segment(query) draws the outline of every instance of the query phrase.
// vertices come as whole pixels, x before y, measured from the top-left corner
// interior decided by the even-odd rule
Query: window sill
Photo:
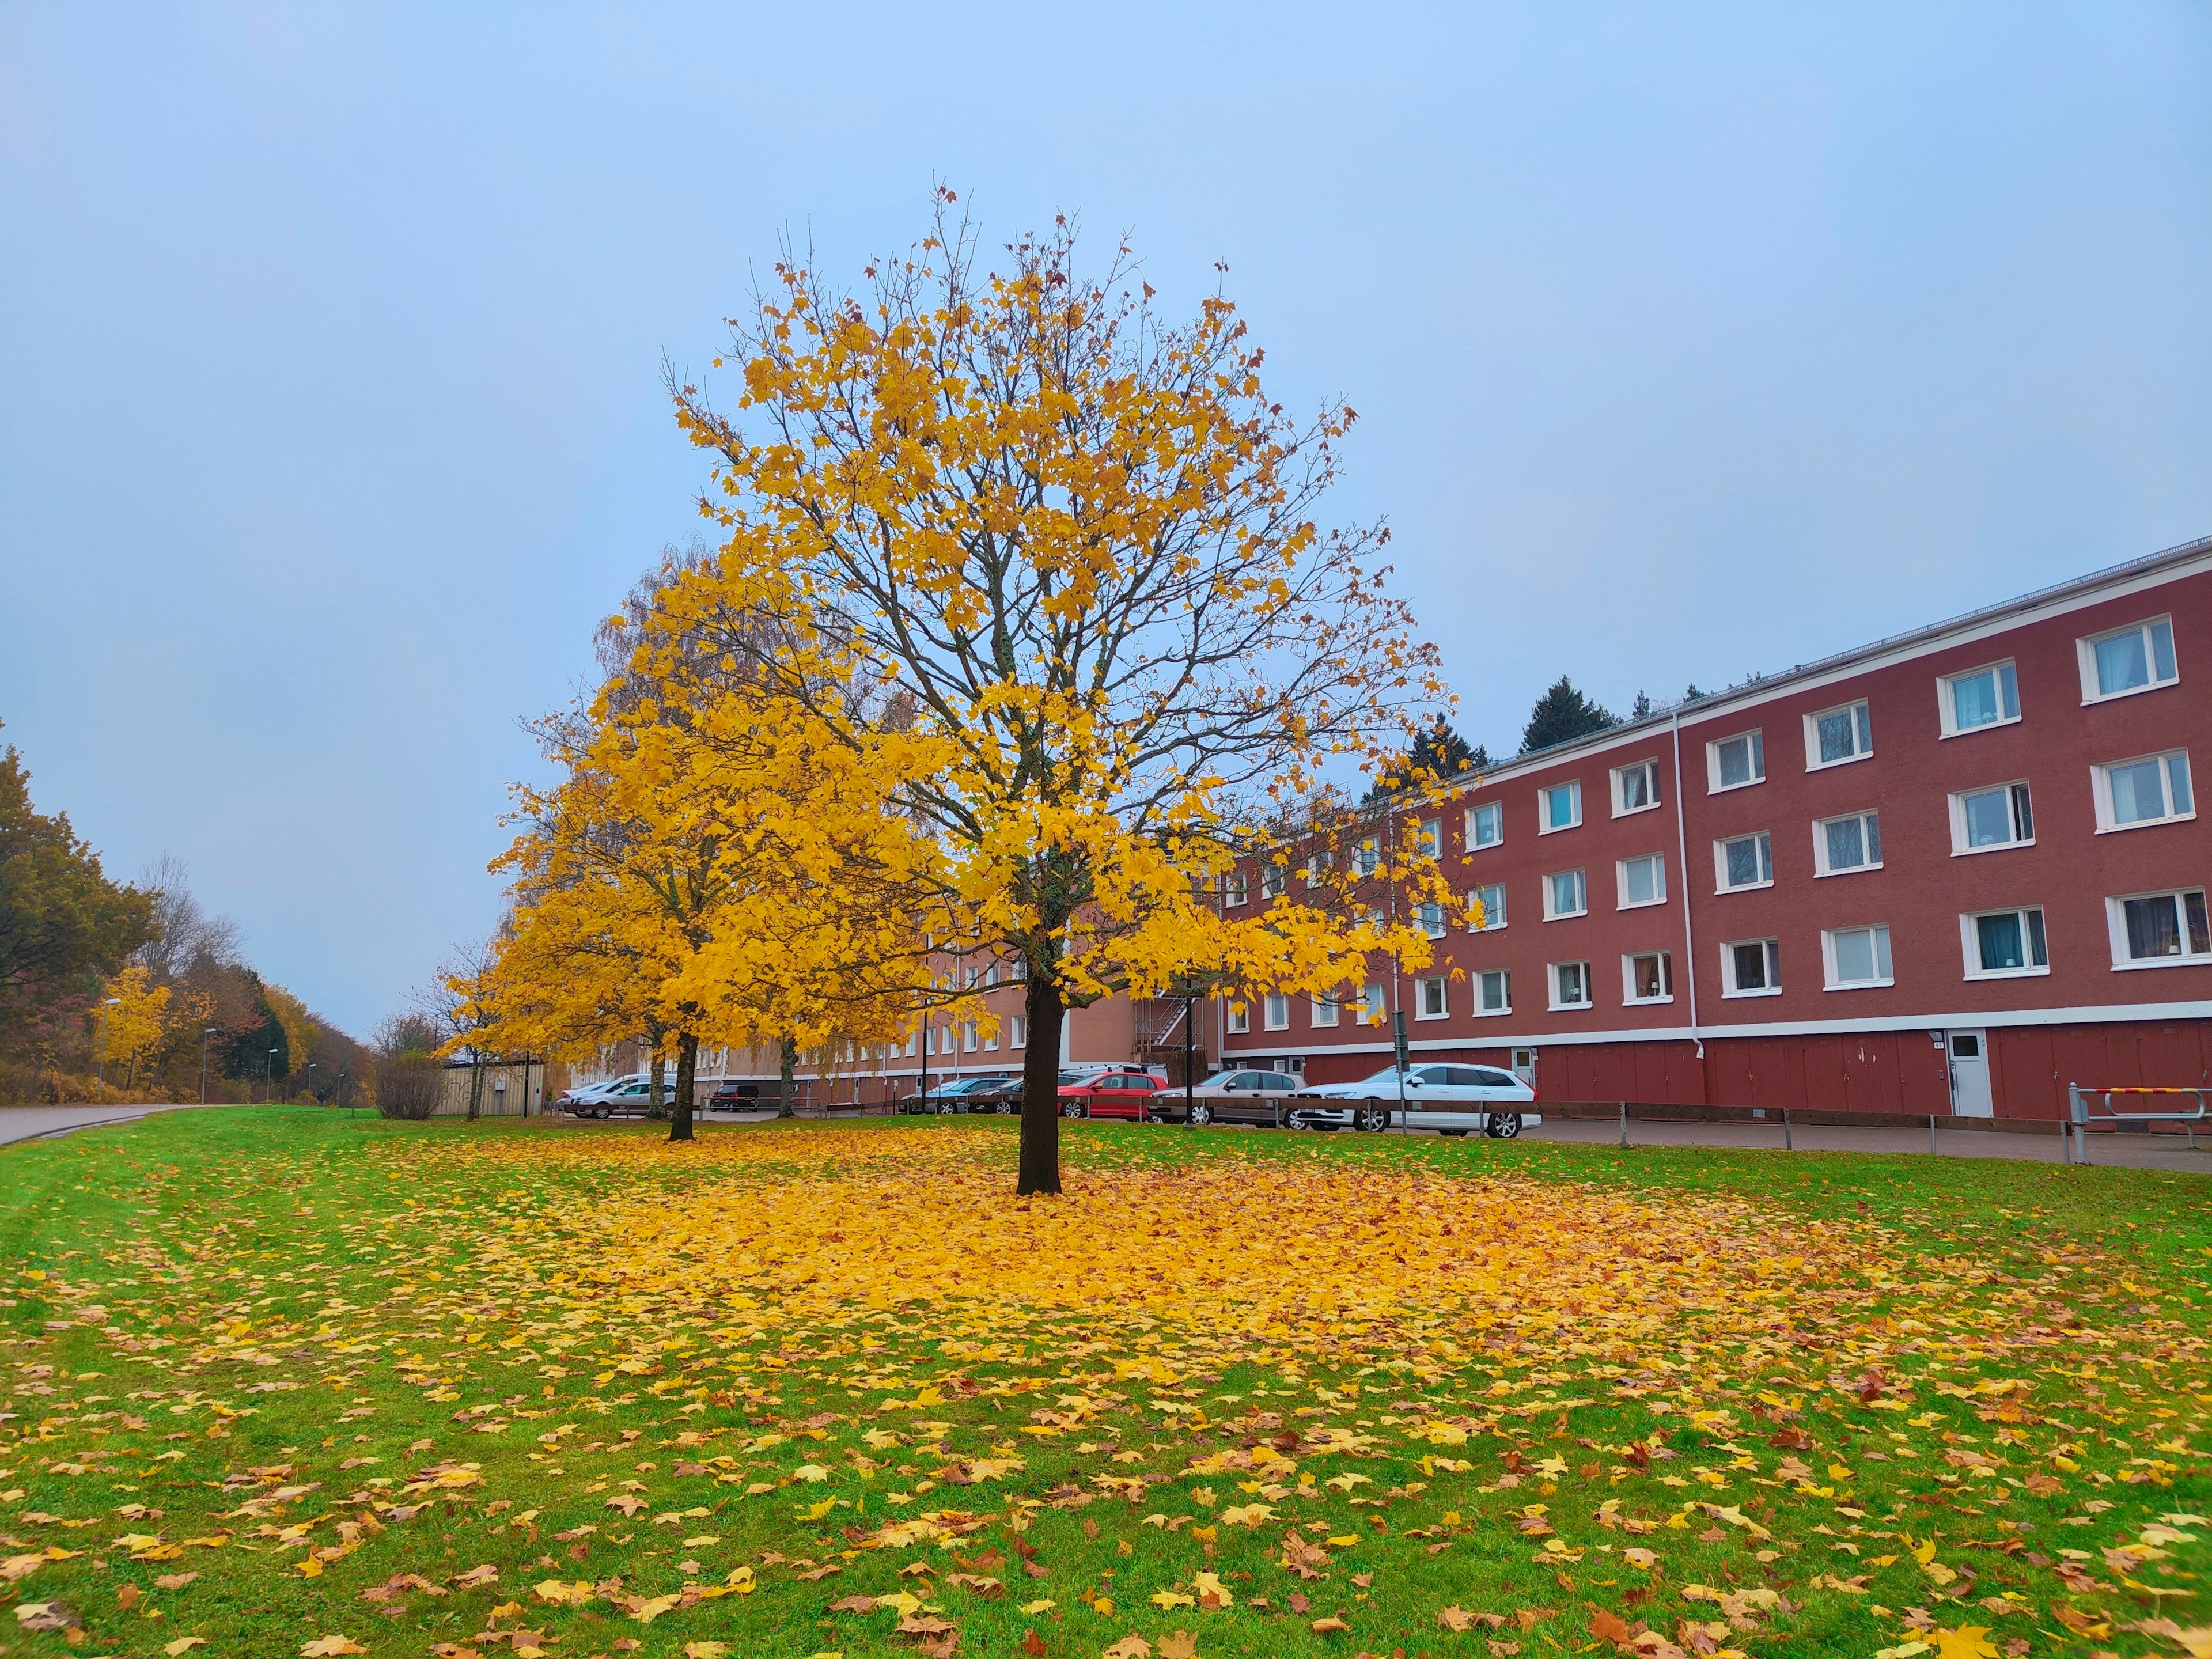
[[[1590,1012],[1594,1007],[1594,1004],[1588,1002],[1579,1004],[1562,1005],[1555,1003],[1549,1005],[1548,1012]]]
[[[1582,919],[1590,914],[1585,909],[1582,911],[1554,914],[1547,912],[1543,919],[1547,922],[1566,920]]]
[[[1628,817],[1658,810],[1663,805],[1663,802],[1655,801],[1644,805],[1625,808],[1616,808],[1612,815],[1615,820]]]
[[[2017,714],[1996,720],[1984,722],[1972,726],[1945,729],[1940,733],[1940,740],[1948,740],[1954,738],[1972,735],[1984,732],[2022,723],[2022,716]]]
[[[1723,989],[1723,1000],[1737,1000],[1773,997],[1781,995],[1781,987],[1769,987],[1754,989]]]
[[[1668,901],[1663,896],[1643,901],[1624,902],[1617,904],[1617,911],[1627,911],[1651,908],[1660,908],[1665,906]]]
[[[2194,821],[2198,815],[2192,811],[2154,819],[2136,820],[2127,823],[2100,823],[2095,832],[2100,835],[2120,833],[2175,823]]]
[[[1830,761],[1817,761],[1808,760],[1805,769],[1808,774],[1819,771],[1832,769],[1873,759],[1875,752],[1870,750]]]
[[[1436,1013],[1416,1013],[1415,1018],[1417,1023],[1447,1021],[1449,1018],[1449,1012]]]
[[[1674,999],[1671,994],[1664,996],[1647,998],[1625,998],[1623,1006],[1627,1007],[1653,1006],[1674,1003]]]
[[[2112,965],[2113,971],[2131,971],[2193,966],[2212,966],[2212,954],[2191,954],[2146,959],[2116,961]]]
[[[1578,819],[1570,823],[1540,827],[1538,833],[1541,836],[1566,832],[1574,829],[1582,827],[1582,821]]]
[[[1503,846],[1502,836],[1499,840],[1472,844],[1466,848],[1466,853],[1469,855],[1483,851],[1496,849]]]
[[[1964,976],[1969,981],[1996,980],[2010,980],[2048,976],[2052,970],[2047,966],[1994,970],[1968,970]]]
[[[1886,988],[1894,987],[1893,976],[1890,978],[1842,983],[1829,983],[1823,988],[1829,992],[1851,992],[1877,988]]]
[[[1282,1024],[1270,1024],[1262,1028],[1264,1032],[1270,1034],[1283,1032],[1287,1032],[1290,1028],[1286,1023]]]
[[[1770,878],[1765,880],[1741,884],[1733,886],[1717,887],[1715,890],[1715,896],[1771,889],[1775,885],[1774,880]]]
[[[2037,842],[2031,837],[2023,840],[1991,843],[1976,847],[1962,847],[1954,845],[1952,856],[1956,857],[1967,856],[2033,847]]]
[[[2097,693],[2085,696],[2081,705],[2085,708],[2113,702],[2177,686],[2180,684],[2178,676],[2173,679],[2149,684],[2107,693]]]
[[[1478,937],[1494,933],[1504,932],[1508,929],[1506,924],[1499,923],[1471,927],[1467,930],[1469,936]]]
[[[1503,1018],[1510,1017],[1515,1011],[1510,1007],[1496,1009],[1478,1009],[1474,1012],[1474,1018]]]
[[[1825,878],[1859,874],[1880,870],[1885,867],[1881,861],[1839,869],[1815,869],[1815,878]]]
[[[1735,792],[1761,785],[1767,781],[1764,775],[1733,784],[1709,784],[1708,796]]]

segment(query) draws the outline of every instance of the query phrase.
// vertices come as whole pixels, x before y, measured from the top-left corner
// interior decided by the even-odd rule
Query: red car
[[[1074,1083],[1062,1085],[1057,1092],[1062,1116],[1109,1118],[1143,1121],[1152,1096],[1165,1086],[1164,1075],[1125,1068],[1105,1072]]]

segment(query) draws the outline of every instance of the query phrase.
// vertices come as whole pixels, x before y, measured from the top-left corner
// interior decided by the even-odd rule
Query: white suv
[[[1372,1132],[1392,1127],[1431,1129],[1452,1137],[1477,1132],[1504,1139],[1517,1136],[1523,1127],[1540,1125],[1540,1115],[1518,1109],[1536,1103],[1535,1090],[1516,1075],[1496,1066],[1456,1063],[1425,1063],[1408,1067],[1404,1076],[1404,1112],[1401,1119],[1399,1073],[1393,1067],[1357,1082],[1310,1087],[1291,1099],[1289,1118],[1292,1127],[1323,1129],[1350,1127]]]

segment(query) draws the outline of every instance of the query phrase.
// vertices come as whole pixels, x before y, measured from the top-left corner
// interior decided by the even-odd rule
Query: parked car
[[[757,1083],[726,1080],[718,1085],[708,1097],[707,1103],[708,1109],[744,1110],[757,1109],[760,1103],[760,1090]]]
[[[948,1079],[932,1085],[927,1092],[908,1097],[900,1103],[901,1113],[939,1114],[962,1113],[971,1109],[975,1097],[988,1097],[994,1091],[1005,1089],[1011,1079],[1004,1073],[976,1076],[973,1075]]]
[[[650,1109],[651,1081],[648,1073],[635,1073],[565,1095],[562,1103],[572,1115],[604,1119],[619,1115],[641,1115]],[[668,1098],[669,1079],[664,1079],[664,1102]]]
[[[1189,1121],[1197,1127],[1216,1121],[1275,1126],[1282,1121],[1279,1104],[1304,1088],[1302,1080],[1291,1073],[1248,1068],[1225,1068],[1189,1091]],[[1186,1091],[1170,1084],[1152,1097],[1148,1114],[1152,1121],[1184,1121]]]
[[[1404,1127],[1431,1129],[1452,1136],[1479,1133],[1507,1139],[1542,1121],[1540,1114],[1519,1109],[1536,1103],[1535,1090],[1516,1075],[1495,1066],[1431,1063],[1410,1066],[1404,1075]],[[1362,1080],[1304,1089],[1289,1103],[1291,1127],[1328,1130],[1350,1127],[1371,1133],[1400,1124],[1399,1073],[1392,1067]]]
[[[1058,1091],[1060,1114],[1065,1116],[1143,1120],[1152,1097],[1165,1087],[1165,1073],[1125,1067],[1100,1073],[1082,1081],[1061,1085]]]

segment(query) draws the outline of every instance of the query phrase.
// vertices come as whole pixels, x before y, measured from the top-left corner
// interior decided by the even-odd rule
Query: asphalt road
[[[57,1134],[102,1125],[131,1121],[155,1113],[189,1108],[162,1104],[97,1106],[35,1106],[0,1108],[0,1145]]]

